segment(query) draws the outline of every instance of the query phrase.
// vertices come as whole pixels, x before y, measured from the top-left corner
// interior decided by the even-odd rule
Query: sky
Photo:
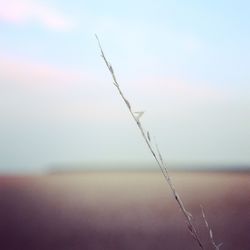
[[[129,167],[154,166],[154,161],[129,113],[112,83],[112,79],[102,59],[94,33],[98,34],[107,58],[111,62],[123,92],[132,105],[133,111],[144,111],[141,121],[155,139],[170,168],[174,169],[180,167],[215,168],[250,167],[250,52],[249,48],[250,40],[250,1],[166,1],[143,1],[49,0],[0,0],[0,139],[0,173],[25,173],[42,172],[54,167],[103,168],[113,166],[118,169],[125,166]]]

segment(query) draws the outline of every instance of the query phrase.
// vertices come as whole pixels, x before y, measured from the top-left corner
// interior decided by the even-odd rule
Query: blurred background
[[[154,161],[121,99],[112,83],[112,79],[102,59],[94,33],[98,34],[107,57],[114,69],[119,83],[134,111],[144,111],[141,121],[157,142],[176,183],[193,213],[198,216],[197,225],[203,227],[199,205],[204,203],[219,240],[223,241],[225,249],[249,249],[250,243],[246,233],[250,231],[249,171],[250,167],[250,87],[250,50],[249,17],[250,5],[249,1],[211,1],[207,2],[191,1],[125,1],[7,0],[0,0],[0,139],[0,219],[0,248],[6,250],[39,249],[167,249],[185,249],[195,248],[176,205],[167,189]],[[204,241],[208,244],[204,227],[201,231]]]

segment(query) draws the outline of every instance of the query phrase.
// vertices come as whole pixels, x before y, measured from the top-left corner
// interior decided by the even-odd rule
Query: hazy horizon
[[[116,163],[108,164],[106,163],[102,165],[100,164],[89,163],[81,164],[67,164],[59,164],[44,166],[41,168],[35,168],[29,169],[26,167],[22,167],[19,171],[18,168],[6,169],[1,169],[0,175],[30,175],[65,174],[79,174],[87,172],[135,172],[135,173],[139,172],[143,173],[144,172],[161,172],[157,164],[132,164]],[[250,172],[250,166],[248,165],[230,164],[232,165],[200,164],[178,164],[168,164],[168,169],[170,173],[179,172],[205,172],[236,172],[234,173],[241,172]]]

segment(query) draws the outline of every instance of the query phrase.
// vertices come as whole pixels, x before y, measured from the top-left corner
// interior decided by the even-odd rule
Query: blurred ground
[[[56,174],[44,176],[28,176],[24,177],[4,176],[0,177],[0,250],[134,250],[167,250],[179,250],[199,249],[187,230],[184,219],[163,178],[159,172],[85,172],[76,174]],[[213,230],[216,242],[223,242],[223,250],[245,250],[250,249],[250,173],[216,172],[177,172],[172,174],[174,183],[186,206],[193,215],[200,232],[202,240],[208,249],[214,249],[209,245],[208,236],[201,216],[200,203],[204,206],[208,220]]]

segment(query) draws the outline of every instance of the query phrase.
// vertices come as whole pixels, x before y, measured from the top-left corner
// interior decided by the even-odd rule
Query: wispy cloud
[[[4,0],[0,0],[0,21],[3,22],[11,23],[20,25],[29,23],[36,22],[45,27],[53,30],[62,31],[67,31],[71,30],[75,27],[75,23],[67,18],[61,13],[51,7],[33,0],[10,0],[6,1]]]
[[[20,112],[26,117],[26,116],[38,119],[47,119],[71,120],[101,122],[112,120],[121,119],[119,109],[119,105],[115,105],[111,102],[107,102],[109,94],[107,91],[100,86],[100,82],[94,74],[88,71],[74,69],[36,61],[27,58],[23,58],[12,56],[5,56],[0,54],[0,110],[1,116],[9,120],[11,116],[18,119]],[[22,111],[19,110],[18,102],[20,102],[22,107]],[[101,98],[105,95],[107,98]],[[31,101],[33,105],[30,105]]]
[[[65,67],[59,67],[51,64],[34,61],[24,58],[5,56],[1,55],[0,62],[0,69],[1,67],[0,76],[1,82],[14,82],[23,85],[36,85],[40,84],[44,85],[73,84],[71,83],[76,82],[91,81],[89,74],[85,74],[85,73],[78,70],[68,69],[63,68]]]
[[[152,92],[156,101],[161,103],[165,101],[173,103],[205,103],[219,101],[231,98],[232,94],[231,94],[229,89],[225,89],[220,86],[215,86],[214,84],[207,82],[197,82],[197,80],[187,79],[183,79],[177,76],[171,77],[166,76],[156,77],[157,76],[152,77],[148,76],[148,77],[136,80],[136,84],[131,85],[132,92],[138,93],[143,89],[143,95],[152,97]]]

